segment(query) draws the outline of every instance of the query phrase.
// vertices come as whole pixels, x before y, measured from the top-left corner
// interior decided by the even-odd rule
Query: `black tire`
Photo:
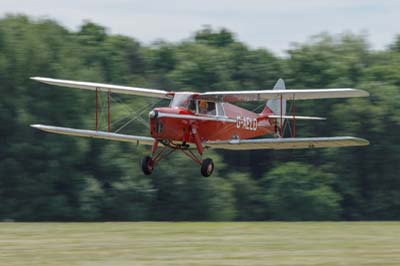
[[[207,158],[202,161],[201,170],[201,174],[205,177],[210,177],[214,170],[214,164],[212,160],[213,159]]]
[[[154,164],[153,160],[150,156],[146,156],[142,159],[141,164],[142,170],[145,175],[150,175],[152,172],[154,168]]]

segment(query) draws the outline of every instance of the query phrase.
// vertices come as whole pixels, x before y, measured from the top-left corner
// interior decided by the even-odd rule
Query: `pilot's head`
[[[199,103],[199,112],[202,113],[206,113],[207,111],[207,105],[208,107],[207,101],[203,100],[200,100]]]

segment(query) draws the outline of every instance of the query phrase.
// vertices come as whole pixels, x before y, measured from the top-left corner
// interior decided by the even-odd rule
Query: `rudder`
[[[286,113],[286,99],[282,99],[278,98],[276,99],[272,99],[267,101],[264,109],[261,114],[271,115],[271,113],[275,115],[281,115],[281,111],[282,111],[282,115],[283,117]],[[286,89],[285,84],[283,79],[279,79],[273,88],[273,90],[284,90]],[[281,127],[281,120],[283,125],[285,119],[277,119],[277,125],[280,129]]]
[[[266,106],[263,112],[261,113],[269,113],[272,111],[273,114],[276,115],[281,115],[281,99],[273,99],[267,101]],[[273,90],[284,90],[286,89],[285,84],[283,79],[279,79],[273,88]],[[285,115],[286,113],[286,99],[282,99],[282,115]]]

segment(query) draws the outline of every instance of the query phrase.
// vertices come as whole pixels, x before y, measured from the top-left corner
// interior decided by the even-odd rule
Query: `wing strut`
[[[98,91],[99,91],[97,87],[96,88],[96,133],[98,130]]]
[[[292,113],[292,125],[293,129],[290,129],[290,133],[292,138],[295,138],[296,136],[296,105],[295,94],[294,94],[292,99],[291,100],[293,101],[291,107],[290,106],[290,110]],[[280,138],[284,137],[285,128],[283,125],[283,113],[282,115],[283,107],[283,98],[281,93],[280,98],[280,113],[278,117],[278,115],[274,118],[280,119],[280,126],[281,124],[280,133]],[[290,118],[289,116],[285,116],[285,118]],[[290,128],[290,124],[287,124],[288,122],[286,123]]]
[[[111,123],[110,114],[110,91],[109,89],[107,93],[107,97],[108,113],[108,132],[111,132],[111,128],[110,123],[111,125],[110,121]]]
[[[280,137],[283,137],[283,121],[282,114],[283,116],[282,112],[283,108],[282,109],[283,102],[282,104],[283,99],[283,95],[281,93],[280,98],[280,122],[281,130],[280,128],[281,132]]]
[[[96,132],[98,131],[99,125],[99,104],[99,92],[100,90],[97,86],[95,90],[96,91],[95,102],[96,102],[96,106],[95,110],[96,114],[95,113],[96,125]],[[108,132],[111,132],[111,123],[110,104],[110,90],[108,90],[107,93],[107,124]]]
[[[295,138],[296,136],[296,110],[295,95],[293,95],[293,103],[292,107],[293,117],[293,128],[292,137]]]
[[[292,100],[293,101],[292,104],[291,109],[290,109],[292,113],[292,125],[293,129],[291,129],[291,134],[292,138],[295,138],[296,136],[296,106],[295,95],[294,93]],[[281,93],[280,100],[280,116],[279,114],[281,128],[280,129],[280,137],[282,138],[284,134],[283,117],[282,111],[283,109],[283,98]],[[289,121],[286,122],[289,123]],[[289,126],[290,128],[290,123]]]

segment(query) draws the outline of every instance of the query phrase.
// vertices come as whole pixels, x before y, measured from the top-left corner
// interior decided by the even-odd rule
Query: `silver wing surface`
[[[271,149],[293,149],[316,148],[336,147],[357,146],[362,146],[370,144],[367,140],[361,138],[351,137],[326,137],[304,138],[275,138],[253,139],[234,140],[224,141],[209,141],[204,144],[205,148],[219,149],[236,150],[248,150]]]
[[[98,89],[100,91],[108,92],[134,95],[168,99],[172,98],[173,94],[174,93],[163,90],[150,89],[134,87],[115,85],[87,82],[56,79],[41,77],[31,77],[31,79],[37,81],[48,84],[53,85],[74,88],[90,90],[94,90]]]
[[[282,94],[282,99],[291,100],[321,99],[336,98],[365,97],[369,96],[369,93],[363,90],[350,88],[333,88],[331,89],[311,89],[273,90],[264,90],[242,91],[223,91],[209,92],[203,93],[196,95],[196,98],[201,99],[215,101],[233,102],[252,101],[263,101],[271,99],[280,99]]]
[[[111,140],[115,141],[130,142],[139,145],[153,145],[155,139],[151,137],[120,134],[100,131],[77,129],[62,127],[43,125],[35,124],[30,126],[43,131],[53,133],[67,135],[93,138]]]

